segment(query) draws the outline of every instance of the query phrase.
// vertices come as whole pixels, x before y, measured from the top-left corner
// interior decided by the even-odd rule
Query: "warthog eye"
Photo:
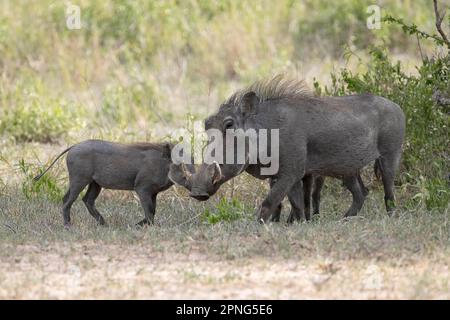
[[[234,127],[234,120],[231,118],[226,118],[223,123],[223,128],[224,130],[231,129]]]

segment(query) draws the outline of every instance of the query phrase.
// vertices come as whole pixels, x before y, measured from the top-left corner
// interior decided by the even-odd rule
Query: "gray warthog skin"
[[[239,91],[222,104],[217,113],[205,120],[205,129],[213,128],[225,131],[225,129],[279,129],[279,171],[272,176],[261,176],[260,171],[262,164],[219,164],[201,165],[196,173],[190,177],[191,195],[196,198],[201,195],[203,201],[216,192],[221,184],[239,174],[244,170],[256,177],[262,179],[270,178],[274,181],[258,212],[258,220],[266,222],[277,209],[284,197],[288,196],[292,206],[291,219],[300,219],[304,214],[303,184],[302,180],[305,175],[329,176],[341,179],[352,195],[354,201],[344,216],[355,216],[361,208],[365,199],[363,186],[360,182],[359,171],[374,160],[376,169],[380,172],[384,187],[386,208],[389,214],[394,208],[394,179],[401,155],[405,128],[405,117],[400,107],[388,99],[370,94],[366,94],[336,97],[316,97],[304,91],[302,82],[276,77],[268,81],[257,82],[245,90]]]
[[[157,194],[171,187],[173,183],[168,178],[169,167],[171,163],[170,155],[171,151],[171,145],[167,143],[157,144],[146,143],[122,144],[98,140],[88,140],[72,146],[62,152],[44,172],[35,178],[36,181],[45,174],[64,153],[68,152],[66,160],[69,176],[69,189],[63,199],[63,220],[66,227],[70,226],[70,210],[72,205],[84,188],[89,186],[83,200],[90,214],[96,219],[99,224],[104,225],[105,221],[95,206],[95,202],[102,188],[121,190],[134,190],[138,195],[146,217],[137,224],[142,226],[153,223],[155,212]]]

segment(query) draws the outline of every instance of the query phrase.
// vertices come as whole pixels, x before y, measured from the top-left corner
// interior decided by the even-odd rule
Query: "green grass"
[[[249,216],[245,211],[245,207],[243,203],[235,198],[230,199],[222,198],[216,206],[215,210],[211,210],[208,208],[204,210],[200,217],[203,222],[210,224],[216,224],[220,222],[228,222],[237,220],[244,219]]]

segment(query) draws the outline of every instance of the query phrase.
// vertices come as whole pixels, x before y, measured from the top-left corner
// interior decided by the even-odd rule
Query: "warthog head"
[[[244,171],[247,165],[246,163],[238,163],[234,154],[234,163],[204,163],[200,165],[196,169],[191,165],[180,164],[178,165],[172,164],[170,170],[169,176],[172,181],[190,190],[190,196],[200,201],[204,201],[208,200],[210,196],[214,195],[222,184]],[[205,130],[215,129],[221,131],[223,141],[226,141],[226,131],[232,129],[245,129],[244,124],[247,118],[253,114],[259,99],[253,91],[238,95],[230,97],[220,108],[218,112],[205,120]],[[223,149],[223,159],[226,159],[227,147],[224,142]]]
[[[171,164],[169,174],[169,178],[174,182],[185,187],[186,189],[190,190],[190,196],[199,201],[205,201],[218,190],[221,184],[220,182],[223,178],[221,169],[218,163],[209,164],[201,164],[198,168],[196,173],[193,167],[194,166],[182,164]]]

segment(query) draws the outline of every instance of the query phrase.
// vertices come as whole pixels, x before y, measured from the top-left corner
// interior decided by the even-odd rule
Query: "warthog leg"
[[[153,224],[154,220],[155,209],[156,203],[156,194],[154,194],[149,190],[146,188],[142,189],[136,189],[136,191],[139,197],[142,206],[144,210],[145,218],[138,223],[137,225],[139,226],[143,226],[151,224]]]
[[[313,213],[314,215],[319,214],[320,210],[321,192],[322,189],[324,184],[325,178],[324,176],[316,176],[314,180],[314,186],[312,194],[313,209]],[[363,196],[365,197],[367,196],[369,192],[368,188],[364,185],[363,181],[360,175],[358,174],[357,179],[358,177],[358,182],[361,188]],[[305,204],[306,206],[306,202],[305,200]]]
[[[306,175],[303,179],[303,192],[304,205],[305,217],[310,217],[311,205],[311,193],[314,179],[312,175]],[[279,222],[282,208],[281,202],[275,211],[272,216],[271,222]],[[292,211],[287,220],[293,221]],[[276,180],[271,179],[270,184],[271,188]],[[296,195],[292,194],[295,202]],[[290,201],[291,203],[291,207],[296,205]],[[293,188],[296,186],[294,184]],[[288,197],[289,199],[289,194]]]
[[[280,222],[280,218],[282,209],[282,204],[280,203],[273,214],[272,215],[271,221],[274,222]]]
[[[356,216],[360,209],[361,209],[365,199],[362,188],[358,180],[358,176],[354,175],[356,176],[349,176],[344,178],[343,181],[344,184],[352,194],[353,200],[352,204],[348,211],[346,212],[345,217],[354,216]]]
[[[266,198],[263,202],[260,208],[257,213],[258,221],[266,223],[268,220],[275,211],[281,202],[285,197],[296,181],[296,177],[290,176],[284,176],[279,178],[275,181]],[[302,189],[299,191],[302,192]]]
[[[395,208],[394,185],[394,181],[395,173],[398,167],[400,155],[398,152],[398,154],[394,153],[387,156],[383,156],[379,158],[379,162],[382,180],[384,188],[385,195],[384,200],[385,198],[385,204],[387,212],[390,215]]]
[[[311,196],[314,179],[313,175],[309,174],[303,177],[303,191],[304,209],[304,213],[306,220],[310,220],[311,210]]]
[[[97,222],[101,225],[106,225],[106,223],[104,219],[96,208],[95,205],[95,201],[100,193],[101,191],[101,186],[99,185],[94,181],[89,184],[88,190],[82,200],[87,208],[92,217],[94,217]]]
[[[305,203],[304,194],[304,185],[301,179],[295,183],[290,190],[288,194],[288,197],[291,204],[291,211],[287,221],[289,223],[293,223],[296,219],[296,221],[300,221],[304,216],[307,221],[310,220],[310,213],[305,211],[305,206],[304,208]]]
[[[282,204],[280,203],[273,214],[272,215],[271,221],[274,222],[279,222],[280,220],[281,213],[282,209]],[[270,188],[272,188],[276,180],[277,179],[270,179]]]
[[[365,197],[369,194],[369,190],[364,184],[360,174],[358,174],[358,183],[360,184],[364,197]]]
[[[313,210],[313,214],[319,214],[321,194],[321,191],[323,187],[325,179],[325,177],[321,176],[317,176],[314,180],[314,189],[312,194]]]
[[[68,190],[63,199],[63,214],[64,226],[66,227],[70,227],[71,221],[70,214],[70,210],[74,202],[77,198],[81,192],[86,186],[89,182],[82,181],[75,178],[71,179],[69,177],[70,183],[69,190]]]

